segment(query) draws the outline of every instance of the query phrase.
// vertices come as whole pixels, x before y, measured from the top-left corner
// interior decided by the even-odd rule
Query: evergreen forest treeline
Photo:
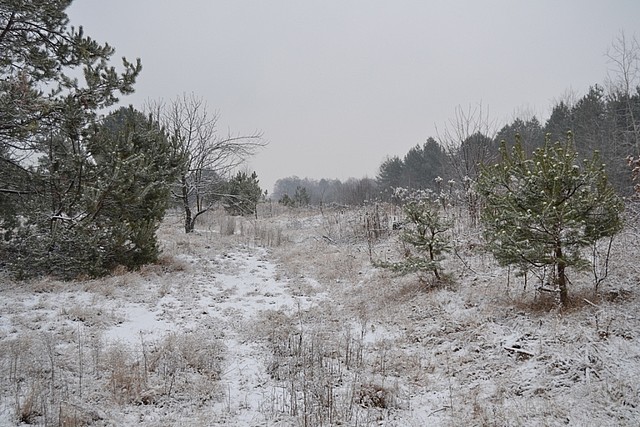
[[[501,141],[512,144],[518,134],[526,151],[530,153],[536,148],[543,146],[547,138],[553,141],[566,139],[567,132],[571,132],[580,158],[590,158],[596,149],[605,163],[609,180],[620,195],[627,196],[633,192],[633,184],[627,158],[640,153],[640,86],[631,95],[620,89],[614,89],[606,92],[602,86],[595,85],[583,96],[575,102],[560,101],[555,104],[547,121],[543,124],[534,116],[527,118],[517,118],[493,133],[478,131],[465,136],[461,129],[487,129],[482,123],[458,123],[459,128],[449,134],[462,135],[459,139],[448,137],[435,138],[429,137],[422,145],[418,144],[410,149],[404,156],[390,156],[381,163],[376,178],[351,178],[347,181],[290,177],[276,181],[273,197],[279,201],[284,196],[293,197],[297,188],[304,189],[308,195],[308,203],[314,205],[324,203],[359,204],[373,200],[390,200],[395,188],[440,190],[447,182],[465,182],[476,178],[481,164],[492,164],[497,160]],[[477,119],[470,117],[464,120],[472,121]]]

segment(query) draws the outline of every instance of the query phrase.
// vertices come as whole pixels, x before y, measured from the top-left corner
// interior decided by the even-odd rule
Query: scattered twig
[[[592,302],[585,298],[583,298],[584,301],[590,305],[594,307],[598,308],[598,305]]]
[[[428,416],[429,417],[436,413],[449,409],[450,409],[450,406],[445,406],[441,408],[431,412]]]
[[[478,274],[474,269],[470,267],[469,263],[464,260],[460,255],[457,249],[457,248],[454,247],[454,254],[464,266],[464,267],[470,271],[474,274]]]
[[[507,346],[503,347],[505,350],[528,356],[528,357],[532,357],[536,355],[535,354],[526,350],[520,348],[512,347],[508,347]]]
[[[536,288],[537,291],[540,292],[559,293],[560,291],[559,289],[555,288],[551,288],[547,286],[543,286],[541,285]]]
[[[330,243],[333,244],[335,244],[335,241],[329,237],[325,235],[321,236]]]

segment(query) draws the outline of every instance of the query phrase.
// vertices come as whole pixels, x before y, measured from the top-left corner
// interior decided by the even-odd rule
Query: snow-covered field
[[[164,253],[160,262],[135,273],[119,271],[109,278],[64,283],[50,278],[26,283],[3,279],[0,288],[0,427],[23,424],[78,426],[211,426],[222,425],[255,426],[383,425],[392,426],[640,426],[640,303],[637,286],[640,279],[638,224],[632,221],[614,243],[608,276],[594,296],[592,273],[571,275],[572,308],[559,310],[549,295],[536,295],[537,280],[530,276],[525,289],[523,278],[499,266],[483,251],[478,229],[466,227],[461,216],[452,233],[455,249],[443,266],[454,280],[450,285],[427,290],[414,276],[399,277],[371,266],[370,259],[394,258],[401,250],[395,231],[385,230],[376,238],[366,226],[368,216],[379,215],[386,226],[399,214],[391,207],[297,211],[263,205],[258,220],[211,215],[190,236],[182,233],[180,217],[169,216],[160,230]]]

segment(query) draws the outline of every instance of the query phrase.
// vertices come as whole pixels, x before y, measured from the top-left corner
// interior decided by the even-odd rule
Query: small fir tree
[[[430,191],[421,191],[409,192],[403,189],[398,189],[395,196],[403,201],[403,210],[407,221],[400,237],[401,241],[408,245],[405,251],[404,260],[397,262],[375,262],[377,266],[390,269],[401,274],[417,273],[421,281],[426,282],[425,274],[432,274],[438,284],[447,278],[442,273],[440,264],[445,255],[451,248],[448,234],[451,224],[441,216],[438,201]]]
[[[257,205],[262,195],[262,191],[260,187],[256,172],[254,171],[250,176],[245,172],[239,172],[227,183],[224,198],[224,207],[227,212],[232,215],[255,215],[257,211]]]
[[[295,206],[300,207],[309,205],[310,201],[310,197],[307,191],[306,187],[304,187],[298,186],[295,191],[294,197],[293,198]]]
[[[285,206],[290,207],[301,207],[309,205],[310,201],[310,197],[307,191],[306,187],[297,186],[294,194],[292,197],[286,194],[280,198],[279,203]]]
[[[535,150],[531,158],[527,158],[518,135],[515,144],[510,150],[503,141],[500,149],[501,161],[495,165],[483,168],[478,181],[478,190],[484,202],[481,218],[484,228],[484,234],[490,249],[501,265],[517,265],[523,272],[532,267],[552,266],[554,273],[553,281],[560,293],[560,300],[565,307],[568,303],[567,267],[581,268],[589,264],[581,255],[580,249],[590,245],[602,238],[613,236],[621,230],[623,204],[607,180],[605,169],[596,151],[590,160],[584,160],[581,166],[576,163],[577,154],[571,132],[565,142],[550,143],[548,139],[543,147]]]

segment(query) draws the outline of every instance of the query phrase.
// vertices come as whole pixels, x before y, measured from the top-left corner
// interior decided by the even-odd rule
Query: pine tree
[[[133,268],[155,261],[159,253],[155,232],[164,215],[170,199],[170,186],[175,181],[183,159],[172,150],[172,145],[158,124],[130,107],[120,109],[108,116],[88,139],[87,147],[93,161],[87,168],[87,184],[83,193],[83,205],[86,212],[90,212],[94,222],[103,222],[100,227],[107,230],[111,237],[111,255],[106,267],[121,265]]]
[[[224,196],[224,207],[227,212],[232,215],[257,215],[257,205],[262,195],[262,191],[260,187],[256,172],[254,171],[250,176],[245,172],[239,172],[227,183]]]
[[[306,188],[307,187],[303,187],[299,186],[297,187],[296,188],[295,193],[293,197],[294,205],[298,207],[306,206],[309,205],[310,201],[310,197]]]
[[[130,94],[141,69],[140,60],[133,64],[123,59],[123,72],[118,72],[109,62],[116,50],[107,44],[100,44],[85,35],[82,28],[70,27],[66,12],[71,0],[56,0],[47,2],[13,1],[0,3],[0,161],[0,228],[5,236],[0,248],[1,260],[18,274],[53,274],[66,277],[103,274],[119,264],[134,268],[155,258],[158,251],[154,233],[166,207],[169,186],[182,159],[172,150],[159,126],[133,110],[120,110],[102,121],[97,113],[117,104],[119,95]]]
[[[85,126],[96,117],[96,111],[115,104],[118,100],[116,93],[127,94],[133,92],[133,85],[141,69],[140,60],[135,65],[123,58],[124,72],[120,74],[107,62],[116,50],[107,44],[101,45],[85,35],[82,28],[69,27],[69,21],[65,11],[71,5],[71,0],[57,0],[48,2],[17,1],[3,2],[0,6],[0,107],[0,147],[5,147],[6,151],[0,150],[4,161],[20,168],[19,159],[29,152],[41,152],[41,138],[47,138],[54,132],[63,131],[74,140],[81,138]],[[85,85],[81,85],[78,79],[65,74],[74,70],[83,71]]]
[[[400,188],[403,184],[404,161],[397,156],[386,158],[380,166],[378,174],[376,179],[378,186],[385,197],[390,198],[395,188]]]
[[[403,208],[407,221],[400,237],[401,241],[408,245],[402,260],[397,262],[374,262],[376,266],[387,268],[401,274],[416,273],[422,282],[427,282],[425,274],[432,274],[435,279],[435,284],[440,283],[446,279],[442,272],[440,264],[446,254],[451,248],[447,232],[451,227],[451,223],[442,217],[436,195],[428,191],[411,191],[404,189],[399,189],[395,192],[397,198],[403,201]]]
[[[605,169],[596,151],[590,160],[586,160],[580,165],[576,163],[577,155],[571,132],[566,141],[553,143],[548,140],[543,147],[535,150],[531,158],[527,157],[518,137],[514,146],[508,149],[504,140],[500,148],[501,161],[493,166],[484,167],[478,181],[478,190],[485,202],[481,218],[485,237],[493,254],[502,265],[515,265],[525,271],[533,267],[552,266],[554,270],[553,279],[559,290],[562,304],[566,306],[569,302],[567,284],[567,267],[581,268],[588,262],[581,257],[580,249],[592,244],[602,238],[616,235],[622,228],[621,212],[624,205],[607,180]]]
[[[103,122],[88,130],[83,144],[84,152],[69,156],[70,141],[61,134],[49,139],[49,155],[42,158],[36,172],[40,178],[39,196],[28,198],[34,209],[23,213],[24,226],[18,228],[18,234],[6,243],[5,253],[12,255],[7,265],[20,276],[47,274],[68,278],[83,275],[96,276],[103,275],[119,265],[132,269],[156,260],[159,252],[155,233],[168,205],[170,184],[176,179],[181,158],[173,157],[170,143],[158,125],[131,108],[122,108],[106,117]]]

